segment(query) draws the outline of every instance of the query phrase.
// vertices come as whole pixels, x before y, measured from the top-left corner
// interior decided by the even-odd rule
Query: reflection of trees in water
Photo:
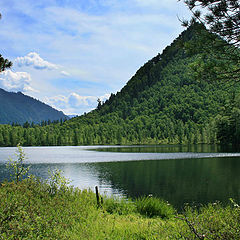
[[[2,181],[6,180],[10,178],[10,174],[8,169],[6,168],[6,164],[0,164],[0,182],[4,182]]]
[[[30,174],[32,174],[43,179],[49,178],[48,169],[50,170],[59,169],[64,170],[64,164],[26,164],[26,166],[30,166],[29,173]],[[11,178],[11,174],[10,170],[6,168],[6,164],[0,164],[0,182],[1,182],[5,180],[10,180]]]
[[[219,145],[199,144],[192,144],[190,145],[162,145],[142,146],[121,147],[100,148],[96,149],[97,151],[112,152],[126,152],[130,153],[132,152],[137,153],[141,153],[145,152],[150,153],[170,153],[185,152],[189,152],[210,153],[215,153],[224,151],[225,152],[231,151],[231,149],[224,149]]]
[[[190,159],[143,161],[126,162],[104,163],[98,163],[94,165],[99,173],[99,178],[105,179],[112,184],[113,187],[127,192],[128,196],[133,197],[143,195],[152,194],[160,197],[179,207],[188,202],[203,203],[218,201],[227,202],[230,197],[237,199],[240,197],[240,189],[239,185],[240,179],[239,171],[240,165],[240,158],[212,158],[210,159]]]
[[[43,178],[48,178],[48,167],[52,170],[56,168],[62,169],[69,178],[79,184],[84,182],[85,185],[96,184],[112,186],[113,190],[117,190],[131,197],[151,194],[163,198],[178,207],[182,206],[185,202],[192,203],[192,202],[201,203],[211,202],[218,200],[226,203],[231,196],[237,200],[240,198],[240,176],[239,172],[240,166],[240,157],[234,158],[221,158],[197,159],[154,160],[121,162],[95,163],[81,164],[77,163],[73,164],[69,163],[65,164],[33,164],[30,169],[30,173]],[[0,164],[0,181],[2,181],[10,176],[4,164]]]

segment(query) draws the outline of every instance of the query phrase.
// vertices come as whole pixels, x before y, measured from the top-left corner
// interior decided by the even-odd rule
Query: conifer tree
[[[0,53],[0,72],[4,71],[6,68],[10,68],[12,65],[12,61],[11,63],[8,59],[4,59]],[[2,17],[1,12],[0,14],[0,20]]]
[[[229,43],[237,47],[240,47],[240,2],[237,0],[184,0],[184,2],[193,14],[191,21],[184,20],[183,23],[184,26],[188,26],[192,23],[198,21],[205,25],[211,32],[215,33],[220,36]],[[204,14],[201,12],[203,11],[207,12]]]
[[[199,41],[206,44],[203,50],[210,56],[209,61],[205,59],[201,59],[196,62],[196,68],[193,70],[197,71],[197,68],[203,70],[199,73],[201,78],[203,73],[208,72],[207,78],[211,78],[216,80],[231,80],[240,81],[240,6],[240,2],[237,0],[182,0],[187,6],[192,13],[192,16],[191,20],[183,20],[181,25],[187,27],[197,22],[205,26],[207,30],[214,34],[211,35],[202,33],[202,36],[199,36]],[[196,49],[196,44],[190,47],[192,49]]]

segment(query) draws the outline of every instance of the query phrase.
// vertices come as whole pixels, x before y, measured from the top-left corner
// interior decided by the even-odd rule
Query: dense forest
[[[203,51],[204,47],[198,46],[198,51],[188,51],[187,45],[204,44],[203,41],[198,41],[199,35],[212,35],[200,24],[193,24],[168,46],[159,54],[143,65],[127,83],[120,92],[111,95],[105,103],[100,102],[95,110],[87,114],[66,121],[44,126],[35,125],[21,126],[0,125],[0,146],[16,146],[19,141],[24,146],[44,145],[76,145],[109,144],[149,144],[172,143],[186,144],[193,143],[239,143],[240,132],[239,121],[240,112],[239,107],[240,101],[239,96],[240,86],[238,82],[209,80],[206,76],[199,79],[199,70],[201,70],[201,64],[197,65],[200,58],[204,57],[206,62],[212,58]]]

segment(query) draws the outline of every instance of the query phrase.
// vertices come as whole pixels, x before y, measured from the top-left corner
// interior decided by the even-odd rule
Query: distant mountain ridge
[[[0,124],[10,124],[15,123],[22,124],[27,121],[30,123],[32,122],[36,124],[42,121],[66,119],[70,119],[63,112],[59,111],[44,103],[20,92],[15,93],[6,91],[0,88]]]

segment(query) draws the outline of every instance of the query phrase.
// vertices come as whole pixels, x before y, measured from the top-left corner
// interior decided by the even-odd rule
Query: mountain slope
[[[127,83],[120,92],[111,95],[109,99],[104,104],[99,104],[96,110],[82,116],[73,118],[65,122],[44,127],[35,126],[34,128],[30,128],[24,129],[20,127],[0,126],[0,145],[4,146],[13,145],[20,141],[24,145],[80,145],[103,144],[149,144],[172,143],[218,143],[216,127],[216,119],[226,103],[233,101],[240,91],[240,84],[236,83],[234,87],[224,82],[220,83],[204,79],[196,79],[195,74],[190,67],[192,64],[196,64],[196,59],[206,54],[200,51],[194,55],[190,55],[186,53],[183,47],[186,43],[196,41],[198,34],[205,30],[199,24],[195,24],[184,31],[180,35],[172,44],[164,49],[162,53],[153,58],[141,67],[131,79]]]
[[[65,123],[73,128],[78,129],[80,125],[85,125],[88,130],[88,135],[87,143],[122,144],[132,143],[136,144],[147,143],[204,143],[217,142],[215,124],[215,118],[220,112],[225,103],[232,100],[232,96],[239,91],[239,84],[235,85],[233,89],[228,83],[210,82],[206,79],[197,80],[194,73],[189,67],[202,54],[201,50],[198,54],[192,55],[188,55],[184,50],[183,45],[190,41],[195,41],[201,31],[205,31],[200,24],[195,24],[186,30],[169,46],[162,52],[142,66],[130,80],[122,90],[115,95],[111,95],[110,99],[103,104],[98,106],[98,109],[88,114]],[[78,143],[83,144],[86,139],[82,138],[78,138]]]
[[[16,93],[10,92],[0,89],[0,124],[8,124],[15,123],[22,124],[27,121],[30,122],[39,123],[44,120],[52,120],[50,121],[69,118],[61,112],[56,110],[49,106],[31,97],[25,95],[20,92]]]

